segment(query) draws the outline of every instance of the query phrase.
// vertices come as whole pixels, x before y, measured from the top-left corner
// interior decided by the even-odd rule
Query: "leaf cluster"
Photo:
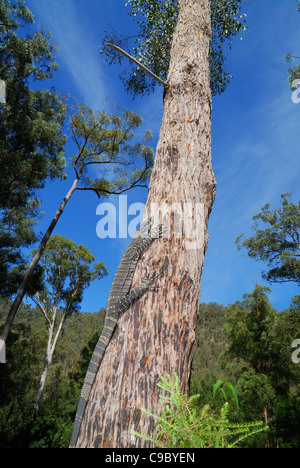
[[[258,433],[268,429],[263,423],[259,421],[248,423],[235,424],[229,421],[228,417],[230,409],[228,402],[225,403],[218,414],[213,410],[211,406],[206,405],[199,410],[193,406],[193,402],[199,398],[199,394],[189,397],[181,392],[179,377],[175,373],[173,377],[162,378],[158,385],[163,391],[170,395],[160,395],[160,400],[167,404],[161,415],[157,415],[147,410],[143,409],[145,413],[157,420],[155,431],[153,437],[146,436],[134,431],[131,432],[144,439],[149,440],[159,447],[164,448],[235,448],[245,439]]]
[[[131,54],[144,65],[163,80],[167,80],[173,34],[175,29],[178,15],[178,0],[153,0],[149,1],[141,0],[128,0],[126,6],[130,8],[130,15],[137,21],[138,33],[135,37],[121,37],[114,33],[106,33],[102,40],[101,53],[109,64],[122,63],[122,57],[115,51],[104,46],[108,42],[119,46]],[[212,35],[210,54],[211,86],[213,95],[222,94],[230,80],[231,75],[225,71],[225,61],[226,47],[232,48],[234,37],[242,34],[246,30],[245,21],[245,15],[240,13],[243,0],[211,0],[211,7]],[[141,94],[149,94],[155,90],[156,82],[146,72],[131,64],[130,71],[124,70],[120,77],[125,87],[126,91],[134,95]]]
[[[134,132],[142,125],[142,117],[128,110],[124,110],[122,114],[118,113],[108,114],[103,111],[96,111],[85,105],[77,105],[70,119],[70,130],[71,136],[77,147],[77,153],[72,157],[73,165],[77,178],[81,182],[76,189],[81,190],[92,190],[99,196],[108,196],[112,194],[120,194],[134,187],[147,187],[146,182],[150,176],[154,160],[154,150],[145,143],[152,138],[151,132],[147,131],[144,137],[144,144],[134,142]]]
[[[270,289],[257,285],[252,294],[244,295],[244,301],[228,307],[226,315],[226,324],[225,329],[228,341],[227,355],[244,361],[244,379],[249,372],[248,380],[260,379],[260,386],[267,399],[266,407],[273,403],[274,394],[288,395],[290,387],[297,382],[297,369],[293,364],[291,358],[291,343],[299,334],[299,308],[296,296],[289,310],[279,313],[273,309],[266,294]],[[255,371],[255,378],[251,373]],[[259,396],[256,391],[256,399]]]
[[[290,87],[293,91],[295,88],[294,81],[300,79],[300,64],[297,65],[289,68],[288,73],[289,71],[289,81]],[[294,59],[299,60],[300,58],[299,56],[295,55],[291,52],[288,52],[285,58],[288,63],[292,63]],[[300,3],[298,3],[297,11],[300,12]]]
[[[42,258],[40,264],[43,270],[44,284],[44,290],[37,295],[38,303],[43,303],[48,313],[55,309],[59,308],[65,313],[69,315],[76,311],[82,299],[84,290],[96,279],[101,279],[108,274],[106,267],[102,262],[95,263],[95,258],[85,246],[77,244],[62,236],[53,235],[49,240]]]
[[[26,261],[22,256],[22,249],[31,245],[38,239],[33,230],[40,213],[39,202],[36,196],[36,190],[43,188],[47,179],[64,176],[65,161],[64,150],[66,139],[63,133],[63,126],[66,114],[65,98],[58,95],[54,89],[40,89],[39,83],[51,77],[58,67],[54,57],[58,47],[52,42],[51,34],[44,30],[34,30],[34,19],[24,0],[2,0],[0,4],[0,83],[5,83],[5,99],[0,105],[0,220],[1,224],[0,235],[0,294],[8,296],[16,292]]]
[[[285,193],[281,195],[281,208],[271,210],[270,204],[266,204],[258,214],[253,217],[255,222],[252,228],[254,231],[254,236],[242,240],[243,235],[239,236],[236,241],[238,249],[247,248],[249,257],[261,260],[266,263],[270,268],[268,272],[263,274],[264,278],[271,283],[274,282],[296,282],[300,286],[300,201],[297,206],[291,202],[290,193]],[[260,228],[261,224],[267,225],[265,229]]]
[[[20,248],[30,245],[36,241],[37,237],[33,229],[39,216],[39,204],[38,200],[33,200],[28,202],[26,206],[21,210],[17,207],[2,210],[1,215],[0,244],[0,290],[2,295],[8,297],[15,293],[20,282],[26,265],[26,261],[20,254]],[[39,283],[39,272],[36,273],[34,280],[36,287]]]
[[[53,73],[58,67],[55,58],[57,48],[52,42],[51,32],[43,31],[31,32],[30,27],[34,21],[31,13],[23,0],[12,2],[5,0],[0,7],[0,79],[6,83],[6,102],[0,105],[0,137],[1,173],[0,208],[26,204],[36,189],[43,187],[45,180],[49,177],[63,176],[65,163],[64,154],[64,147],[66,139],[62,131],[62,127],[66,114],[66,106],[63,98],[56,93],[54,89],[32,89],[32,84],[52,77]]]
[[[257,286],[253,293],[245,295],[243,300],[225,308],[214,304],[200,304],[200,310],[197,333],[197,346],[193,361],[190,388],[190,394],[201,394],[195,402],[200,409],[207,404],[212,405],[212,388],[216,389],[213,404],[215,409],[220,411],[224,403],[224,399],[230,403],[230,420],[236,422],[245,422],[260,419],[267,421],[270,428],[269,432],[243,442],[243,447],[264,447],[268,444],[273,447],[299,446],[299,431],[295,428],[299,419],[299,365],[294,365],[291,358],[293,350],[291,343],[300,336],[299,296],[293,298],[289,309],[279,312],[271,306],[268,296],[268,289]],[[233,383],[239,405],[236,404],[236,398],[228,386],[227,382]]]

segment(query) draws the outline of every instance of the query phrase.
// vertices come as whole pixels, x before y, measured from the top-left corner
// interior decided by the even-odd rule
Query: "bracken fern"
[[[178,375],[174,373],[174,378],[168,377],[162,378],[158,385],[166,393],[160,396],[161,401],[166,403],[165,408],[160,416],[146,409],[142,409],[142,411],[157,421],[153,436],[138,433],[132,430],[132,433],[139,437],[152,442],[158,447],[163,448],[235,448],[246,438],[268,429],[262,421],[239,424],[231,423],[228,418],[230,407],[226,401],[218,415],[211,406],[207,405],[200,409],[196,409],[193,405],[194,400],[198,399],[200,395],[194,395],[189,398],[182,392]]]

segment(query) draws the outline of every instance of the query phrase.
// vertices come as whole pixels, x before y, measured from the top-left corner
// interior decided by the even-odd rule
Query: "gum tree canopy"
[[[289,192],[281,195],[281,201],[282,207],[271,211],[270,204],[266,204],[259,213],[253,216],[254,224],[252,228],[255,234],[247,239],[243,239],[244,235],[239,236],[236,241],[238,249],[247,248],[249,257],[265,262],[269,268],[268,272],[263,273],[263,278],[272,283],[296,282],[300,286],[300,202],[297,204],[292,203]]]
[[[12,1],[4,0],[0,2],[0,80],[5,90],[0,103],[0,262],[0,295],[9,296],[16,291],[20,282],[20,275],[11,270],[13,266],[23,267],[25,262],[21,254],[21,248],[29,246],[36,240],[33,227],[39,214],[39,201],[35,198],[37,189],[43,188],[47,178],[64,177],[65,160],[64,153],[65,137],[62,130],[66,112],[65,101],[52,89],[40,89],[47,79],[51,78],[58,66],[55,60],[56,47],[53,43],[49,32],[34,29],[34,18],[23,0]]]
[[[130,8],[130,14],[137,22],[139,30],[136,36],[121,37],[114,31],[103,36],[101,51],[105,56],[105,60],[110,64],[119,63],[124,67],[123,57],[114,50],[105,47],[105,43],[113,43],[131,54],[149,69],[163,80],[167,80],[169,69],[172,40],[178,18],[179,2],[175,0],[164,1],[160,0],[128,0],[126,6]],[[211,36],[209,60],[210,66],[210,81],[212,94],[216,95],[224,92],[232,77],[230,73],[225,71],[225,64],[226,60],[225,49],[231,49],[234,37],[242,34],[246,29],[245,19],[246,15],[241,13],[241,5],[244,0],[211,0]],[[123,71],[120,76],[127,91],[134,95],[152,93],[157,83],[144,71],[131,64],[131,66]]]

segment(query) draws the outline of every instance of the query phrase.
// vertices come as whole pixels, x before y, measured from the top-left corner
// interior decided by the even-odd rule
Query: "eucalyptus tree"
[[[48,332],[48,342],[43,372],[41,377],[40,384],[34,409],[34,416],[38,412],[55,349],[65,323],[69,316],[76,312],[82,300],[84,290],[96,279],[101,279],[107,275],[107,270],[104,264],[100,262],[93,265],[95,258],[87,248],[82,245],[78,245],[65,237],[54,235],[48,241],[41,263],[44,273],[45,287],[43,291],[38,293],[32,298],[46,321]]]
[[[34,17],[23,0],[12,1],[4,0],[0,5],[0,79],[5,85],[5,98],[0,105],[0,154],[1,158],[0,189],[0,208],[13,207],[26,204],[27,200],[32,198],[36,189],[43,188],[46,179],[64,175],[65,164],[64,149],[66,139],[62,129],[66,113],[66,105],[63,99],[52,89],[41,89],[40,83],[52,77],[58,66],[55,60],[55,54],[58,49],[53,42],[51,32],[34,30]]]
[[[270,288],[257,285],[251,294],[244,294],[244,300],[227,307],[225,331],[227,346],[226,354],[235,359],[241,360],[243,364],[243,372],[239,374],[236,387],[241,403],[242,411],[247,415],[263,416],[265,421],[270,427],[269,444],[274,437],[276,441],[275,446],[280,446],[280,442],[288,439],[293,440],[289,433],[290,429],[294,424],[295,417],[298,413],[299,385],[299,367],[293,363],[291,342],[299,336],[299,305],[296,297],[288,310],[277,312],[270,303],[267,294],[271,292]],[[280,426],[280,420],[284,412],[287,422],[283,432]]]
[[[224,60],[223,46],[231,43],[232,39],[244,29],[244,18],[240,13],[241,1],[223,0],[129,0],[127,4],[133,17],[138,20],[139,32],[133,52],[127,48],[130,53],[164,82],[164,113],[149,190],[144,219],[162,210],[162,222],[170,227],[168,238],[155,241],[139,261],[134,277],[132,287],[136,286],[147,273],[163,272],[153,289],[136,302],[119,320],[117,329],[108,347],[90,395],[78,440],[77,447],[145,447],[150,442],[139,440],[131,433],[132,429],[140,433],[151,434],[155,422],[141,412],[142,406],[158,414],[162,413],[156,385],[161,376],[179,374],[183,391],[187,393],[196,338],[196,328],[201,278],[205,252],[208,244],[207,225],[215,197],[216,185],[211,159],[211,95],[224,91],[229,77],[223,68]],[[158,81],[135,65],[131,73],[123,76],[125,88],[134,94],[145,94],[153,90]],[[105,48],[106,43],[112,43],[124,49],[131,41],[109,36],[104,38],[102,48],[109,62],[122,61],[115,48]],[[188,221],[179,225],[179,234],[173,228],[186,209]],[[164,215],[162,207],[166,208],[170,216]]]
[[[236,241],[238,249],[245,248],[248,252],[249,257],[266,263],[270,270],[263,273],[263,278],[272,283],[294,282],[300,286],[300,202],[297,204],[292,203],[290,193],[285,193],[281,195],[281,208],[277,208],[272,211],[270,204],[266,204],[259,213],[253,216],[254,223],[252,227],[254,235],[245,239],[243,234],[238,237]]]
[[[2,0],[0,6],[0,169],[0,295],[10,296],[17,291],[21,277],[11,270],[15,266],[24,266],[25,260],[21,253],[22,247],[27,247],[33,244],[36,238],[33,228],[40,212],[36,191],[44,187],[46,180],[64,176],[65,163],[64,146],[66,141],[63,128],[66,112],[66,101],[53,89],[41,89],[41,84],[50,79],[58,68],[55,58],[57,48],[52,40],[51,33],[35,28],[33,15],[23,0],[10,1]]]
[[[13,321],[19,307],[31,283],[34,273],[48,241],[67,204],[75,191],[91,191],[99,197],[107,197],[113,194],[120,194],[135,187],[147,187],[147,182],[152,168],[154,155],[152,147],[145,145],[151,136],[150,131],[146,132],[143,143],[135,143],[134,138],[134,131],[143,123],[140,116],[128,110],[124,111],[121,115],[117,112],[110,115],[105,112],[95,111],[86,105],[77,105],[73,110],[70,120],[70,137],[74,142],[76,151],[71,159],[74,171],[74,179],[69,189],[58,208],[48,227],[24,276],[20,287],[9,313],[0,338],[5,342],[12,326]]]

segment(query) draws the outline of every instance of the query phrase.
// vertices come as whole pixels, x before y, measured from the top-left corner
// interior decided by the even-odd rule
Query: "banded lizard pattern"
[[[153,241],[161,236],[162,232],[162,227],[161,225],[151,231],[153,220],[154,219],[150,218],[142,224],[135,234],[124,253],[114,278],[108,298],[106,316],[102,333],[94,350],[86,375],[79,400],[69,448],[75,448],[85,410],[93,383],[107,347],[111,339],[117,324],[119,318],[130,306],[134,301],[142,296],[149,288],[154,279],[159,276],[154,274],[150,276],[143,278],[139,286],[130,291],[135,270],[138,262],[143,252]]]

